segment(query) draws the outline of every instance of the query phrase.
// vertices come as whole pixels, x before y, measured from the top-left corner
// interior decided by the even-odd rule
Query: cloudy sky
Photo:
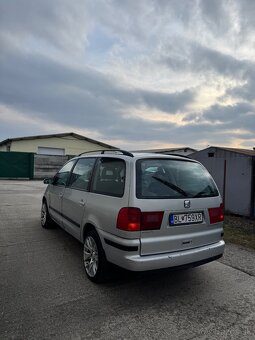
[[[255,0],[249,0],[74,0],[9,0],[0,2],[0,140],[14,137],[67,132],[75,132],[115,146],[130,149],[187,146],[198,148],[215,145],[251,148],[255,146]]]

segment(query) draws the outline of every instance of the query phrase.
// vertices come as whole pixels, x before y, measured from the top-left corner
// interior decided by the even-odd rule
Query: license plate
[[[171,225],[180,225],[185,224],[202,223],[203,221],[203,213],[201,212],[195,212],[191,213],[175,214],[170,214],[169,218],[170,224]]]

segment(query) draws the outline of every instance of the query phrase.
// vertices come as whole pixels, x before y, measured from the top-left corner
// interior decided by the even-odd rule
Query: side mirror
[[[46,184],[53,184],[53,178],[47,178],[43,180],[43,183]]]

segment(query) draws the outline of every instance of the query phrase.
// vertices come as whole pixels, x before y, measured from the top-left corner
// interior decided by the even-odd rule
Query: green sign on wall
[[[34,170],[34,154],[32,153],[18,152],[0,152],[0,178],[27,178],[31,179],[33,178]]]

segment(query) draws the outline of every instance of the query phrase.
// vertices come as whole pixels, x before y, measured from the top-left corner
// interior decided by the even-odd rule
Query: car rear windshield
[[[212,197],[220,195],[210,175],[206,169],[198,163],[186,160],[162,159],[144,159],[142,160],[138,160],[136,164],[136,194],[137,198],[146,198],[150,199],[161,198],[173,199],[184,198],[193,198]]]

